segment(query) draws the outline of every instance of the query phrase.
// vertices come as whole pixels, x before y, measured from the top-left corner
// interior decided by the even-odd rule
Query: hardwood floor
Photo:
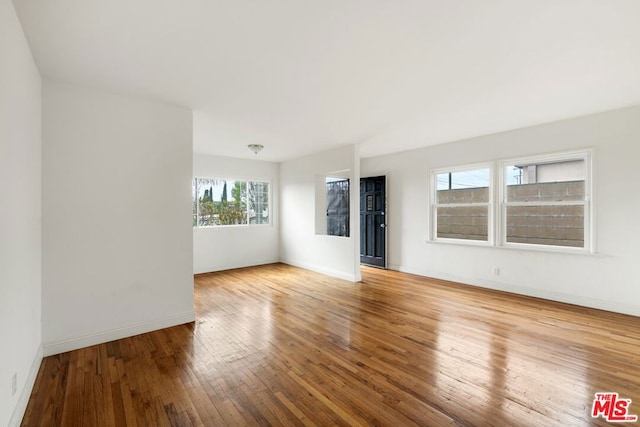
[[[449,425],[546,426],[607,425],[604,419],[590,417],[594,393],[609,390],[632,400],[629,413],[640,415],[640,318],[496,292],[391,271],[363,268],[363,282],[355,284],[280,264],[201,275],[195,279],[197,322],[44,358],[23,422],[24,426],[286,425]]]

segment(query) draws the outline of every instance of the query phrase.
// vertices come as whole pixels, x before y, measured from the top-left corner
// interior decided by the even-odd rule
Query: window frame
[[[247,193],[245,202],[247,207],[246,212],[246,224],[232,224],[210,225],[198,225],[198,221],[192,226],[193,230],[204,229],[223,229],[237,227],[264,227],[273,225],[273,187],[271,179],[259,178],[242,178],[228,177],[222,178],[201,175],[192,177],[192,186],[194,180],[205,179],[223,181],[245,182],[247,189]],[[249,212],[249,182],[260,182],[268,184],[268,205],[269,215],[267,223],[255,224],[250,223]],[[199,215],[199,208],[200,204],[196,188],[196,220]]]
[[[499,246],[507,248],[528,249],[555,252],[584,253],[594,253],[593,188],[592,169],[593,149],[588,149],[579,150],[503,159],[498,162],[499,186],[496,204],[500,213],[498,219],[499,223],[497,228],[498,234],[497,242]],[[584,189],[585,193],[583,201],[566,201],[508,202],[507,197],[507,190],[506,167],[515,164],[542,164],[581,160],[585,162],[585,178]],[[533,206],[583,206],[584,210],[583,224],[584,242],[582,247],[537,244],[533,243],[507,242],[507,208],[513,206]]]
[[[514,157],[451,167],[443,167],[433,168],[429,170],[428,233],[427,242],[489,247],[499,248],[575,254],[596,254],[595,229],[594,160],[595,152],[594,148],[581,148],[581,149]],[[506,202],[507,189],[506,166],[521,163],[550,163],[583,159],[585,163],[585,193],[583,201],[550,202],[534,202],[538,205],[584,205],[584,243],[583,247],[564,246],[527,243],[507,242],[507,206],[517,206],[518,202]],[[466,171],[488,167],[490,171],[488,223],[488,241],[437,237],[437,174]],[[440,207],[445,207],[450,204],[441,204]]]
[[[326,235],[328,236],[349,238],[351,234],[351,195],[351,179],[348,177],[333,177],[327,176],[325,185],[326,197],[325,195],[326,205]],[[342,216],[346,216],[345,230],[345,234],[334,234],[330,232],[329,219],[333,216],[340,216],[338,215],[330,215],[330,198],[329,187],[331,183],[335,183],[337,182],[346,183],[346,215],[342,213]]]
[[[484,162],[482,163],[467,164],[459,166],[432,169],[430,175],[430,208],[431,220],[429,237],[432,242],[453,243],[476,246],[494,246],[495,242],[494,196],[495,177],[494,162]],[[444,173],[466,172],[479,169],[489,169],[488,203],[437,203],[437,175]],[[438,208],[457,207],[475,207],[478,206],[487,206],[487,240],[482,240],[462,239],[443,237],[438,237],[437,232],[438,221],[437,218],[437,212]]]

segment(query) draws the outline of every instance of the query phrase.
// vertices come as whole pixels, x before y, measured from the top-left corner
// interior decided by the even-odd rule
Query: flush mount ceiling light
[[[264,147],[263,145],[259,144],[250,144],[249,143],[248,148],[252,151],[257,155]]]

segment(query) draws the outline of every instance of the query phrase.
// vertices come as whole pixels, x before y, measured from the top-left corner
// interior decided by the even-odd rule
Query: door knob
[[[386,226],[386,224],[380,224],[381,229],[382,228],[385,228]]]

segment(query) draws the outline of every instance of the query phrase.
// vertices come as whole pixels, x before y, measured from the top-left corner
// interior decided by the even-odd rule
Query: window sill
[[[596,252],[592,252],[582,248],[575,248],[556,246],[544,246],[540,247],[536,245],[520,244],[511,243],[503,245],[493,245],[486,242],[470,242],[459,240],[427,239],[424,241],[428,244],[433,244],[457,246],[470,247],[478,247],[498,250],[536,252],[545,253],[551,253],[586,256],[599,257],[605,257],[606,255]]]
[[[427,239],[426,242],[428,243],[432,243],[448,245],[454,245],[476,247],[490,247],[493,245],[487,241],[474,240],[456,239],[445,239],[442,238],[438,239]]]
[[[199,230],[217,230],[240,229],[246,229],[257,228],[272,227],[272,223],[267,224],[242,224],[228,225],[206,226],[192,227],[194,231]]]

